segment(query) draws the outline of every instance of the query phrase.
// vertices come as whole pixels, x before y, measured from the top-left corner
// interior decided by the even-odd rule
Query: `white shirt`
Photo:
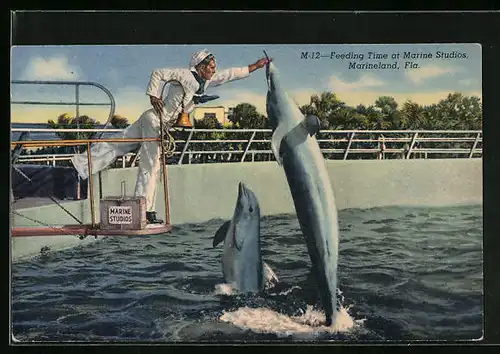
[[[157,69],[153,70],[146,92],[148,95],[162,98],[162,88],[166,85],[161,85],[162,82],[167,82],[170,80],[175,80],[181,83],[182,87],[176,82],[171,82],[168,92],[164,99],[164,116],[168,121],[177,119],[178,114],[182,112],[182,102],[184,105],[184,111],[189,113],[196,107],[192,101],[193,96],[199,90],[200,86],[190,69],[171,69],[165,68],[163,69]],[[249,68],[247,66],[239,68],[233,68],[220,71],[215,73],[211,80],[206,80],[204,89],[221,85],[228,82],[245,78],[249,76]],[[182,99],[184,92],[183,87],[185,91],[184,100]]]

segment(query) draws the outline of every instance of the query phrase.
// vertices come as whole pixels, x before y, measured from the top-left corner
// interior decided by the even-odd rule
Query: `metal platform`
[[[11,233],[12,237],[23,237],[46,236],[78,235],[103,236],[125,236],[148,235],[152,235],[168,233],[170,232],[172,228],[171,224],[148,224],[145,229],[131,230],[102,230],[98,227],[92,227],[92,225],[68,225],[49,227],[13,227]]]

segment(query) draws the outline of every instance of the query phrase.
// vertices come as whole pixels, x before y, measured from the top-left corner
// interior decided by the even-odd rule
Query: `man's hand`
[[[260,59],[256,62],[255,63],[248,66],[249,70],[249,72],[252,72],[265,66],[268,62],[272,61],[272,59],[271,59],[264,58]]]
[[[164,106],[164,104],[163,100],[154,96],[150,96],[150,101],[155,111],[158,115],[160,115]]]

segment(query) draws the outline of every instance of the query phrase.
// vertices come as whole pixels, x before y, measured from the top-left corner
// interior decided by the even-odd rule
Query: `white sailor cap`
[[[206,58],[211,55],[213,56],[214,55],[207,50],[208,49],[202,49],[204,50],[194,52],[191,57],[190,62],[190,67],[193,68],[200,63]]]

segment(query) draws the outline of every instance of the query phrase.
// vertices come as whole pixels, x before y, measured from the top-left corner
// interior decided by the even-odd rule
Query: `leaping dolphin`
[[[241,181],[238,187],[238,196],[233,216],[231,220],[226,222],[218,229],[213,240],[213,247],[216,247],[220,242],[224,241],[222,261],[222,267],[223,273],[226,283],[232,284],[234,289],[241,293],[256,293],[261,291],[269,284],[275,283],[279,280],[269,266],[263,262],[261,254],[260,225],[260,209],[258,201],[254,193]]]
[[[317,280],[319,293],[325,314],[328,327],[334,322],[338,311],[337,298],[338,228],[337,211],[334,196],[324,158],[318,144],[315,135],[320,129],[319,119],[315,116],[304,117],[298,107],[281,86],[279,80],[279,74],[273,62],[269,58],[266,67],[266,75],[268,86],[266,106],[267,114],[273,129],[272,144],[272,150],[279,165],[283,167],[286,175],[300,226],[306,241],[308,251],[312,264],[312,270]]]

